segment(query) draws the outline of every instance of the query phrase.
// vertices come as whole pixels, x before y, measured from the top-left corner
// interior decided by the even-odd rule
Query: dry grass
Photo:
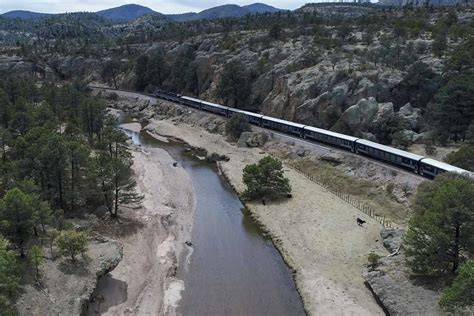
[[[332,190],[337,190],[349,195],[355,200],[365,204],[374,210],[378,216],[384,216],[393,222],[398,225],[404,225],[409,217],[410,211],[406,201],[400,201],[395,192],[394,188],[389,189],[382,184],[351,176],[347,174],[332,164],[324,161],[317,161],[306,158],[293,159],[291,163],[296,167],[317,179],[319,182],[323,183]]]

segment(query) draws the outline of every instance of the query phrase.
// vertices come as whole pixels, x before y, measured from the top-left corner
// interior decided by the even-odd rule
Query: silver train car
[[[238,113],[245,116],[250,124],[285,133],[294,136],[348,150],[357,154],[373,158],[396,166],[431,179],[443,172],[453,172],[466,175],[474,179],[474,173],[451,165],[405,151],[363,139],[310,126],[238,109],[209,102],[198,99],[160,90],[151,96],[155,97],[204,111],[227,117],[231,117]]]

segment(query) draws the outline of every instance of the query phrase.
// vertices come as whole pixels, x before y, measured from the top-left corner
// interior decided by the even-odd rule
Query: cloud
[[[192,11],[200,11],[212,7],[231,3],[241,5],[248,5],[257,1],[236,0],[227,2],[216,0],[135,0],[50,0],[0,0],[0,13],[16,10],[25,10],[38,12],[51,13],[73,12],[80,11],[97,11],[130,3],[134,3],[146,6],[156,11],[164,13],[182,13]],[[270,0],[265,2],[266,4],[285,9],[295,9],[305,4],[307,0]]]

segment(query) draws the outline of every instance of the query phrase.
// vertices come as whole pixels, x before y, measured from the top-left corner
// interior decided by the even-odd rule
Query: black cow
[[[365,223],[367,222],[359,218],[356,219],[358,225],[361,226],[363,226],[364,222]]]

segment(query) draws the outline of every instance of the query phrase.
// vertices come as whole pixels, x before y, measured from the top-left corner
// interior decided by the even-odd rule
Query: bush
[[[73,231],[75,230],[70,230],[66,231],[62,231],[58,237],[56,238],[56,242],[60,250],[61,255],[67,255],[71,257],[72,261],[76,261],[75,260],[76,255],[80,254],[84,254],[87,250],[87,239],[84,233]]]
[[[279,196],[291,193],[291,187],[288,179],[284,177],[282,163],[280,160],[268,156],[263,158],[256,164],[247,165],[244,169],[243,174],[243,183],[247,186],[247,190],[244,192],[244,196],[249,199],[253,199],[268,196]]]
[[[466,306],[470,306],[474,305],[474,260],[470,260],[464,264],[459,268],[459,272],[451,285],[443,291],[439,304],[442,307],[448,310],[455,310]]]
[[[461,147],[458,151],[448,154],[446,158],[446,162],[469,171],[474,171],[474,145],[470,144]]]
[[[226,133],[229,137],[230,139],[234,140],[238,140],[243,132],[250,131],[251,131],[251,127],[245,115],[238,113],[239,114],[234,114],[231,119],[228,120],[225,127]]]
[[[374,253],[370,253],[367,258],[368,263],[368,267],[372,270],[374,270],[379,263],[379,259],[381,258],[379,255]]]

